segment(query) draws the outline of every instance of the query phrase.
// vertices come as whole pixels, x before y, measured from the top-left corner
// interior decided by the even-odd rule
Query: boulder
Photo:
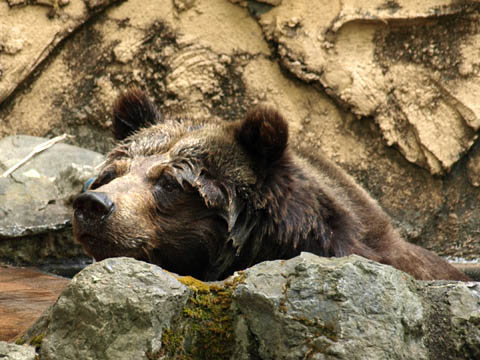
[[[148,359],[147,354],[157,353],[162,348],[162,332],[169,327],[173,317],[183,309],[191,291],[171,275],[153,265],[131,259],[109,259],[88,267],[76,275],[51,310],[45,337],[42,342],[40,354],[42,359]]]
[[[291,260],[260,264],[246,271],[244,280],[239,284],[234,292],[235,303],[240,312],[237,318],[236,336],[247,340],[236,350],[236,354],[243,354],[255,348],[260,359],[381,359],[392,358],[413,359],[475,359],[480,353],[480,329],[478,325],[480,313],[480,284],[449,283],[443,282],[418,282],[398,270],[354,256],[336,259],[323,258],[307,253]],[[449,319],[442,323],[439,319]]]
[[[75,276],[53,307],[22,339],[27,342],[40,336],[43,340],[39,347],[40,359],[179,359],[383,359],[388,358],[417,359],[477,359],[480,353],[480,283],[418,282],[403,272],[356,256],[330,259],[302,252],[297,258],[261,263],[221,282],[203,283],[189,277],[181,277],[168,273],[153,265],[126,258],[113,258],[91,265]]]
[[[73,246],[73,237],[71,233],[71,220],[72,210],[70,204],[71,198],[80,192],[85,181],[95,173],[95,167],[103,161],[103,155],[63,143],[58,143],[40,153],[6,177],[0,177],[0,258],[14,263],[40,263],[47,258],[57,258],[77,256],[83,253],[80,246]],[[27,155],[37,146],[49,139],[20,135],[0,139],[0,175]]]

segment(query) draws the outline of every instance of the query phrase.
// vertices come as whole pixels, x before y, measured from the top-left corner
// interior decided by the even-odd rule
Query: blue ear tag
[[[84,184],[82,190],[82,192],[86,192],[89,188],[91,184],[95,181],[96,177],[92,177],[88,179]]]

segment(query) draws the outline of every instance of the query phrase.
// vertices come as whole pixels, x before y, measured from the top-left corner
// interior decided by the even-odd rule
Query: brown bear
[[[74,199],[74,236],[95,259],[100,260],[108,257],[127,256],[157,264],[167,270],[183,275],[190,275],[202,280],[218,280],[262,261],[291,258],[305,251],[327,257],[338,257],[354,254],[398,268],[421,280],[439,279],[468,280],[467,276],[431,252],[402,240],[379,205],[340,168],[327,159],[321,158],[315,167],[288,147],[288,126],[283,117],[273,108],[257,107],[247,113],[244,119],[230,122],[213,119],[189,119],[163,118],[143,92],[134,88],[118,98],[113,111],[113,125],[116,138],[123,141],[109,154],[103,168],[88,190]]]

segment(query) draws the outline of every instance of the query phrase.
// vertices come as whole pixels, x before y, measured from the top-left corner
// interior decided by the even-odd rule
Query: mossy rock
[[[234,349],[233,311],[231,307],[232,303],[232,293],[238,283],[244,278],[241,272],[231,280],[220,283],[206,283],[188,276],[176,278],[181,282],[189,287],[193,292],[181,313],[172,323],[171,328],[163,330],[162,339],[162,348],[158,354],[149,354],[149,359],[230,359]]]

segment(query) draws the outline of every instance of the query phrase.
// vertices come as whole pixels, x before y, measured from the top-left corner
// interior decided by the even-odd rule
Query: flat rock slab
[[[82,182],[92,175],[94,171],[94,167],[103,161],[103,156],[98,153],[61,143],[57,143],[52,147],[38,154],[7,177],[0,177],[0,238],[14,238],[43,233],[54,230],[59,230],[70,224],[71,218],[71,209],[63,200],[81,191]],[[2,173],[28,155],[34,148],[49,139],[27,136],[12,136],[0,140],[0,172]]]
[[[12,341],[34,323],[46,309],[54,303],[69,281],[69,279],[48,275],[35,270],[24,268],[20,268],[0,267],[0,317],[1,321],[0,332],[0,341]],[[4,354],[0,345],[0,359]]]

